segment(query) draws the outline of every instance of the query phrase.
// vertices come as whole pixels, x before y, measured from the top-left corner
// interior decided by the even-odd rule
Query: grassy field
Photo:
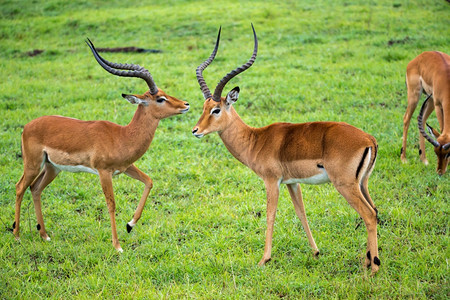
[[[450,51],[450,4],[444,0],[348,1],[318,0],[292,1],[178,1],[121,1],[3,0],[0,6],[0,299],[82,298],[112,298],[299,299],[329,298],[372,299],[446,299],[450,297],[449,274],[450,173],[440,177],[435,172],[436,158],[429,143],[427,149],[430,165],[424,166],[417,155],[418,133],[415,112],[409,134],[407,165],[400,163],[402,119],[406,106],[405,72],[407,63],[424,50]],[[258,56],[253,67],[230,82],[225,91],[239,84],[241,93],[235,108],[246,123],[257,128],[276,121],[301,122],[325,120],[349,122],[375,136],[379,143],[379,157],[368,187],[381,215],[378,228],[381,268],[374,278],[362,267],[367,235],[357,214],[331,185],[302,186],[310,226],[321,253],[318,259],[313,258],[306,236],[295,213],[286,188],[281,189],[273,243],[272,260],[264,267],[256,266],[263,253],[265,227],[265,192],[262,180],[231,156],[215,133],[199,140],[192,136],[191,131],[202,111],[203,97],[195,77],[195,69],[212,51],[218,28],[222,24],[222,39],[217,58],[203,74],[210,87],[229,71],[248,60],[253,46],[250,22],[254,24],[260,43]],[[120,97],[121,93],[143,93],[147,87],[142,80],[112,76],[98,66],[84,41],[88,36],[98,48],[132,46],[162,50],[162,53],[103,53],[106,59],[143,65],[150,70],[158,86],[170,94],[190,102],[192,108],[187,114],[162,120],[149,151],[135,164],[153,178],[154,185],[140,222],[130,234],[126,234],[126,223],[131,219],[144,185],[123,175],[114,178],[118,232],[124,252],[120,255],[112,248],[109,216],[98,178],[94,175],[63,173],[43,192],[43,213],[51,242],[42,241],[36,229],[36,219],[30,193],[26,193],[22,206],[21,242],[16,241],[10,231],[14,218],[15,184],[21,176],[20,137],[24,124],[39,116],[57,114],[88,120],[104,119],[124,125],[130,121],[136,108]],[[434,112],[428,122],[438,127]]]

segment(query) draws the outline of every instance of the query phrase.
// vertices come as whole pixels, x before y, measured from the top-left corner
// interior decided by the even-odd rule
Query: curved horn
[[[221,94],[225,86],[228,82],[230,80],[237,75],[251,67],[255,60],[256,59],[258,44],[256,33],[252,23],[252,28],[254,36],[254,50],[252,55],[248,62],[241,66],[228,73],[225,77],[222,78],[216,87],[214,92],[213,99],[214,101],[219,102],[221,98]]]
[[[88,38],[86,42],[90,48],[94,56],[97,61],[105,70],[114,75],[126,77],[137,77],[145,80],[149,88],[152,95],[156,94],[159,91],[149,71],[141,66],[134,64],[122,64],[110,62],[100,56],[92,43]],[[120,71],[122,70],[130,70],[128,71]]]
[[[425,109],[426,106],[429,100],[432,95],[429,95],[422,105],[420,112],[417,119],[418,119],[418,124],[419,130],[423,137],[429,141],[434,147],[439,147],[440,145],[438,142],[428,135],[424,128],[423,123],[423,116]]]
[[[200,65],[197,67],[196,72],[197,79],[205,99],[205,100],[212,97],[211,93],[203,77],[202,72],[214,59],[218,49],[220,37],[221,30],[220,26],[216,42],[215,47],[209,58]]]

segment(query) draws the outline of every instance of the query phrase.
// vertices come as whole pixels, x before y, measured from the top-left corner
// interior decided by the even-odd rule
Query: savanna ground
[[[425,50],[450,51],[450,4],[444,0],[346,1],[320,0],[296,1],[132,1],[42,1],[2,0],[0,6],[0,298],[196,298],[258,298],[262,299],[293,298],[390,298],[445,299],[450,297],[449,276],[449,174],[440,177],[435,173],[436,161],[431,145],[426,144],[430,165],[424,166],[418,159],[418,133],[415,113],[410,127],[407,164],[400,164],[402,118],[406,107],[405,68],[410,60]],[[240,99],[234,106],[245,122],[256,127],[278,121],[301,122],[324,120],[348,122],[374,135],[379,143],[378,160],[368,187],[380,213],[379,235],[380,271],[373,277],[362,267],[366,246],[366,231],[356,213],[331,185],[303,186],[304,199],[310,226],[321,253],[318,259],[313,258],[306,236],[295,213],[286,188],[282,187],[275,226],[272,259],[265,267],[256,266],[263,253],[265,226],[265,192],[262,180],[231,156],[215,133],[198,140],[190,133],[202,111],[203,98],[195,77],[195,68],[212,52],[218,28],[222,24],[222,39],[217,58],[203,74],[211,88],[229,71],[247,60],[252,50],[251,21],[255,26],[260,42],[258,57],[253,67],[230,82],[224,92],[239,84],[241,90]],[[94,175],[62,173],[43,193],[43,212],[51,243],[39,238],[30,192],[26,193],[22,207],[21,242],[16,241],[10,231],[14,217],[15,184],[21,176],[20,137],[24,124],[42,115],[58,114],[86,120],[105,119],[124,125],[130,121],[135,108],[121,97],[121,93],[142,93],[148,88],[142,80],[112,76],[98,66],[84,41],[88,36],[98,48],[132,46],[163,50],[159,53],[103,53],[111,61],[137,63],[149,69],[159,86],[170,94],[190,102],[191,110],[186,114],[162,120],[148,152],[137,162],[137,166],[152,177],[154,184],[141,220],[131,233],[127,235],[125,226],[134,213],[144,185],[123,175],[114,178],[119,238],[124,251],[121,255],[112,248],[109,216],[98,178]],[[436,117],[432,113],[428,123],[438,128]]]

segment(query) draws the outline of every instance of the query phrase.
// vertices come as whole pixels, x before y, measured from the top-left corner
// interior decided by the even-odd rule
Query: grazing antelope
[[[419,131],[422,133],[419,136],[419,153],[421,161],[426,165],[428,164],[425,151],[425,139],[427,139],[434,147],[438,162],[436,172],[440,175],[444,174],[450,159],[450,56],[444,53],[436,51],[429,51],[422,53],[408,63],[406,74],[407,96],[408,104],[403,120],[403,138],[401,153],[401,161],[406,162],[407,133],[412,115],[417,106],[420,97],[422,93],[429,95],[422,108],[421,119],[419,123]],[[430,137],[423,129],[423,123],[425,123],[434,108],[439,123],[441,133],[427,125],[433,137]],[[433,103],[425,104],[430,96],[433,100]]]
[[[192,133],[199,138],[212,132],[217,132],[225,145],[234,157],[254,171],[264,181],[267,194],[267,227],[264,254],[258,265],[262,265],[271,259],[272,238],[280,184],[287,185],[296,212],[306,233],[315,256],[319,251],[310,231],[306,216],[299,183],[320,184],[331,181],[337,189],[364,220],[368,233],[367,254],[365,260],[366,267],[371,266],[373,274],[378,271],[380,263],[377,244],[377,210],[368,192],[368,179],[374,167],[377,151],[377,144],[374,137],[346,123],[330,122],[315,122],[295,124],[291,123],[276,123],[260,128],[254,128],[245,124],[232,106],[237,100],[240,92],[239,87],[233,88],[225,97],[221,97],[222,91],[229,80],[250,67],[255,61],[258,45],[256,33],[252,25],[254,38],[254,51],[248,62],[232,71],[220,80],[212,96],[201,72],[213,61],[218,48],[220,37],[220,29],[215,47],[209,58],[197,68],[196,75],[205,99],[202,114]]]
[[[100,181],[109,211],[112,230],[112,243],[116,250],[122,252],[117,235],[115,216],[115,203],[112,182],[112,175],[123,173],[145,184],[145,188],[132,220],[126,225],[129,233],[141,216],[147,198],[152,187],[152,179],[132,164],[137,160],[147,151],[154,136],[155,131],[161,119],[182,113],[186,113],[189,109],[189,104],[167,94],[157,87],[149,71],[144,68],[134,64],[121,64],[109,62],[100,56],[89,38],[87,43],[98,63],[107,71],[114,75],[126,77],[135,77],[144,79],[150,90],[141,95],[121,95],[132,104],[138,104],[137,109],[130,123],[126,126],[122,126],[106,121],[83,121],[71,118],[58,116],[44,116],[36,119],[25,125],[22,135],[22,151],[24,167],[24,172],[16,186],[15,221],[13,225],[13,233],[19,239],[20,209],[24,193],[29,186],[31,191],[38,223],[37,227],[43,240],[50,240],[45,229],[41,208],[41,194],[44,188],[53,181],[60,171],[79,172],[86,172],[99,175]]]

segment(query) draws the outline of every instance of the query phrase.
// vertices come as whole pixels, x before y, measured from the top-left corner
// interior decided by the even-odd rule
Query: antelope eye
[[[214,108],[211,112],[211,114],[219,114],[221,110],[220,108]]]
[[[164,98],[159,98],[155,101],[157,101],[157,103],[162,103],[167,100]]]

